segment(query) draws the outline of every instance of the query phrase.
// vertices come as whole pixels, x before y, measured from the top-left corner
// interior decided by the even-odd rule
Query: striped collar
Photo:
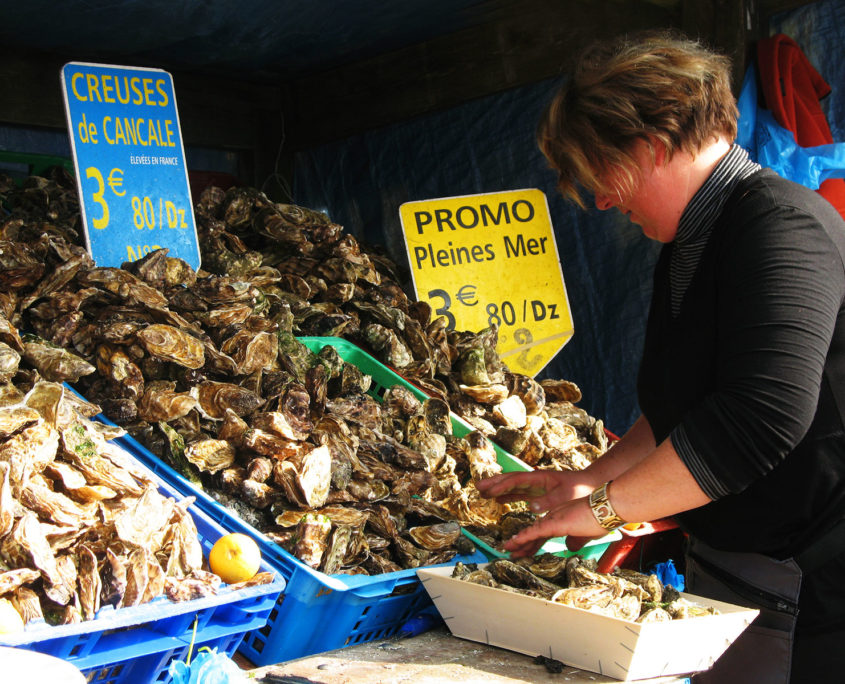
[[[672,251],[669,269],[669,279],[672,315],[677,317],[680,311],[682,300],[692,279],[712,229],[729,195],[738,182],[759,170],[762,166],[750,160],[747,151],[734,143],[728,153],[722,158],[706,181],[689,202],[680,219],[676,237],[671,246]]]
[[[760,169],[760,165],[750,160],[747,150],[734,143],[727,154],[722,158],[706,181],[689,202],[680,219],[675,241],[683,250],[683,245],[694,242],[708,234],[729,195],[736,183]]]

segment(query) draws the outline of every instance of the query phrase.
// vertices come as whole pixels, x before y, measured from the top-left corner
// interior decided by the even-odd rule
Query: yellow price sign
[[[550,361],[573,335],[574,329],[546,198],[539,189],[520,190],[408,202],[400,206],[400,218],[417,299],[429,302],[436,316],[446,316],[449,329],[478,331],[495,323],[499,328],[498,354],[512,371],[534,376]]]

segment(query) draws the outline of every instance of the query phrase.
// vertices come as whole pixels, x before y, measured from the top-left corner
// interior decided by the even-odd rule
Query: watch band
[[[593,514],[600,526],[609,531],[612,531],[625,524],[625,521],[618,516],[609,500],[607,490],[612,481],[609,481],[592,491],[589,497],[589,503]]]

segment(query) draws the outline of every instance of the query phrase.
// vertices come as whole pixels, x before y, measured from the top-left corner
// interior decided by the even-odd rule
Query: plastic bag
[[[408,620],[402,626],[399,633],[400,637],[409,637],[419,635],[441,624],[445,624],[435,606],[430,606]]]
[[[243,671],[226,655],[222,653],[217,653],[216,648],[212,649],[203,646],[192,660],[184,661],[174,661],[169,664],[168,670],[174,684],[245,684],[247,679]]]
[[[685,579],[684,575],[678,573],[671,558],[665,562],[658,563],[652,571],[664,585],[671,585],[679,591],[684,591],[685,587]]]
[[[802,147],[797,144],[793,133],[779,125],[769,110],[757,105],[757,80],[755,66],[751,65],[747,70],[737,105],[740,112],[736,142],[748,151],[751,158],[758,163],[775,171],[781,176],[814,190],[818,189],[822,182],[830,178],[845,178],[845,143],[835,143],[813,147]]]

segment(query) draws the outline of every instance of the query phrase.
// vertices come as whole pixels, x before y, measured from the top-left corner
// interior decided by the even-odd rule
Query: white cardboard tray
[[[451,578],[453,566],[447,567],[419,569],[417,573],[439,612],[454,636],[534,656],[541,655],[561,661],[568,665],[624,681],[690,673],[708,669],[758,614],[756,610],[686,594],[681,595],[696,603],[715,607],[720,614],[659,623],[639,624],[544,600]]]

